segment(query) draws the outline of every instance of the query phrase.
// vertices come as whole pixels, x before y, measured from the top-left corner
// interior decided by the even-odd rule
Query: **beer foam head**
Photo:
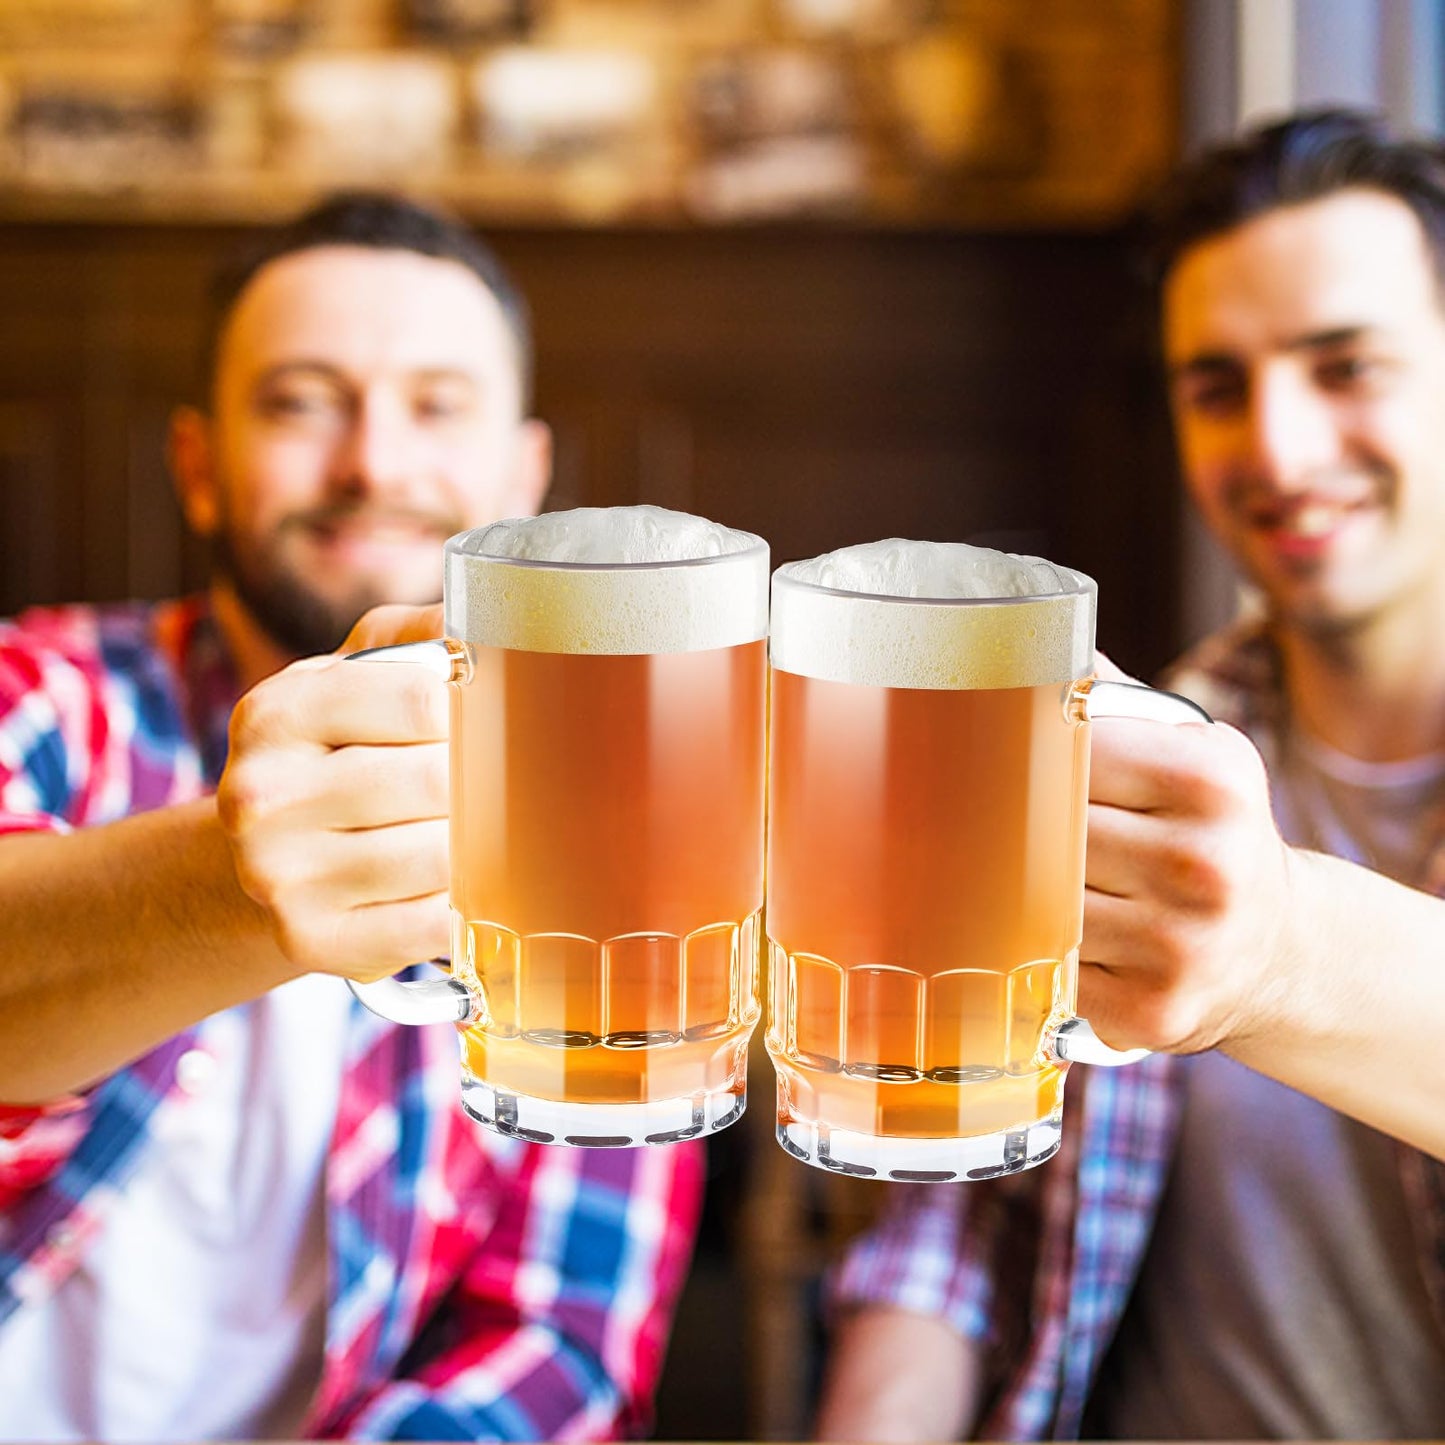
[[[690,514],[648,505],[608,508],[586,507],[497,522],[477,529],[460,539],[460,550],[482,556],[578,564],[638,564],[699,559],[745,551],[760,540],[754,536]]]
[[[934,543],[892,538],[839,550],[787,566],[789,576],[832,589],[898,598],[938,599],[994,599],[1051,595],[1071,590],[1078,575],[1043,558],[1009,553],[962,543]]]
[[[446,621],[448,634],[465,641],[539,652],[623,655],[701,650],[757,641],[766,635],[769,552],[763,539],[692,515],[651,506],[582,508],[493,523],[450,539],[446,546]]]
[[[782,670],[821,679],[872,686],[942,689],[1021,687],[1076,680],[1092,671],[1096,587],[1091,578],[1047,560],[954,543],[921,542],[896,538],[845,549],[779,568],[773,580],[771,659]]]

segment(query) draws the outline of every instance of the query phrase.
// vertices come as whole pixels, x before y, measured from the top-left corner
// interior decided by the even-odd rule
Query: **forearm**
[[[873,1307],[846,1316],[835,1330],[814,1435],[821,1441],[934,1442],[958,1439],[977,1420],[982,1376],[978,1347],[941,1318],[893,1308]]]
[[[1428,1153],[1445,1160],[1445,1050],[1445,901],[1400,885],[1370,871],[1335,858],[1296,850],[1291,854],[1291,879],[1282,957],[1271,984],[1242,1033],[1223,1042],[1225,1051],[1249,1066]]]
[[[65,835],[31,834],[0,839],[0,1103],[38,1103],[86,1086],[209,1014],[260,994],[296,973],[275,944],[264,911],[241,891],[213,800],[200,800]]]

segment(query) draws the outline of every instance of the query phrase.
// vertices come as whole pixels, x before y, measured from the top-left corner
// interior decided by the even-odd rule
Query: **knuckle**
[[[333,965],[346,914],[344,909],[322,903],[315,887],[290,880],[273,884],[272,925],[281,948],[293,961],[321,971]]]
[[[1166,860],[1172,895],[1195,910],[1210,915],[1222,912],[1228,907],[1234,892],[1233,880],[1227,859],[1220,850],[1204,845],[1178,845],[1170,850]]]
[[[275,921],[280,915],[281,887],[275,873],[265,865],[265,861],[244,850],[238,850],[234,856],[234,865],[238,881],[243,890],[269,913]]]
[[[233,837],[248,835],[256,830],[263,812],[267,793],[254,768],[239,762],[232,762],[225,770],[218,785],[216,799],[218,816],[225,831]]]
[[[1197,1034],[1201,1016],[1201,1002],[1194,992],[1176,979],[1152,973],[1135,978],[1117,1000],[1118,1033],[1139,1045],[1156,1050],[1173,1050]]]
[[[278,945],[287,958],[310,971],[317,971],[322,961],[328,957],[327,951],[321,941],[312,930],[289,919],[283,914],[276,918],[273,926]]]
[[[1171,788],[1189,814],[1209,818],[1218,817],[1230,811],[1236,788],[1235,777],[1224,768],[1223,760],[1215,756],[1205,755],[1174,771],[1170,779]]]
[[[231,713],[228,726],[230,753],[232,759],[247,746],[251,740],[262,732],[262,720],[264,705],[258,694],[264,684],[243,694],[236,702]]]
[[[288,668],[281,673],[265,679],[244,693],[232,709],[229,732],[233,746],[247,747],[260,740],[275,736],[281,721],[288,711],[284,698],[290,679],[286,676],[292,669]]]
[[[1189,943],[1183,934],[1179,920],[1167,911],[1161,909],[1140,925],[1140,945],[1143,956],[1150,960],[1151,970],[1164,986],[1170,985],[1183,973],[1190,954]]]

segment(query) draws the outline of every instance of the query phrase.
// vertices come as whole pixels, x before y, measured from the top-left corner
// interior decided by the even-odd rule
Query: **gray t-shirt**
[[[1175,1160],[1142,1272],[1086,1413],[1084,1434],[1120,1439],[1424,1439],[1445,1437],[1445,1343],[1430,1306],[1400,1179],[1395,1142],[1226,1057],[1210,1053],[1187,1061],[1184,1110]],[[1382,765],[1365,764],[1298,739],[1269,760],[1277,819],[1290,841],[1360,861],[1406,882],[1414,881],[1438,838],[1424,835],[1445,789],[1445,755]]]

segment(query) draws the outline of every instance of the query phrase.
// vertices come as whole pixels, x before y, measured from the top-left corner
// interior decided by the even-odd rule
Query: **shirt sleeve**
[[[648,1427],[675,1304],[690,1260],[700,1206],[704,1165],[702,1145],[692,1144],[611,1151],[536,1145],[526,1150],[499,1214],[443,1310],[445,1324],[438,1351],[374,1394],[340,1426],[349,1438],[439,1440],[597,1440],[639,1437]]]
[[[853,1241],[825,1283],[825,1306],[833,1316],[870,1307],[889,1307],[944,1319],[967,1338],[989,1347],[997,1345],[1001,1326],[999,1274],[1008,1264],[1000,1257],[1008,1251],[1008,1212],[1001,1191],[980,1185],[919,1184],[890,1186],[889,1204],[875,1225]]]
[[[73,744],[91,732],[92,694],[83,670],[51,649],[31,643],[15,624],[0,624],[0,835],[71,830],[65,812],[74,793],[76,778],[87,772],[88,750],[77,759]],[[82,1096],[66,1096],[42,1106],[9,1106],[0,1101],[0,1210],[54,1174],[83,1135],[88,1119]]]
[[[95,685],[83,665],[59,651],[27,637],[20,625],[0,623],[0,833],[69,831],[71,806],[90,769],[96,721],[100,714]]]

